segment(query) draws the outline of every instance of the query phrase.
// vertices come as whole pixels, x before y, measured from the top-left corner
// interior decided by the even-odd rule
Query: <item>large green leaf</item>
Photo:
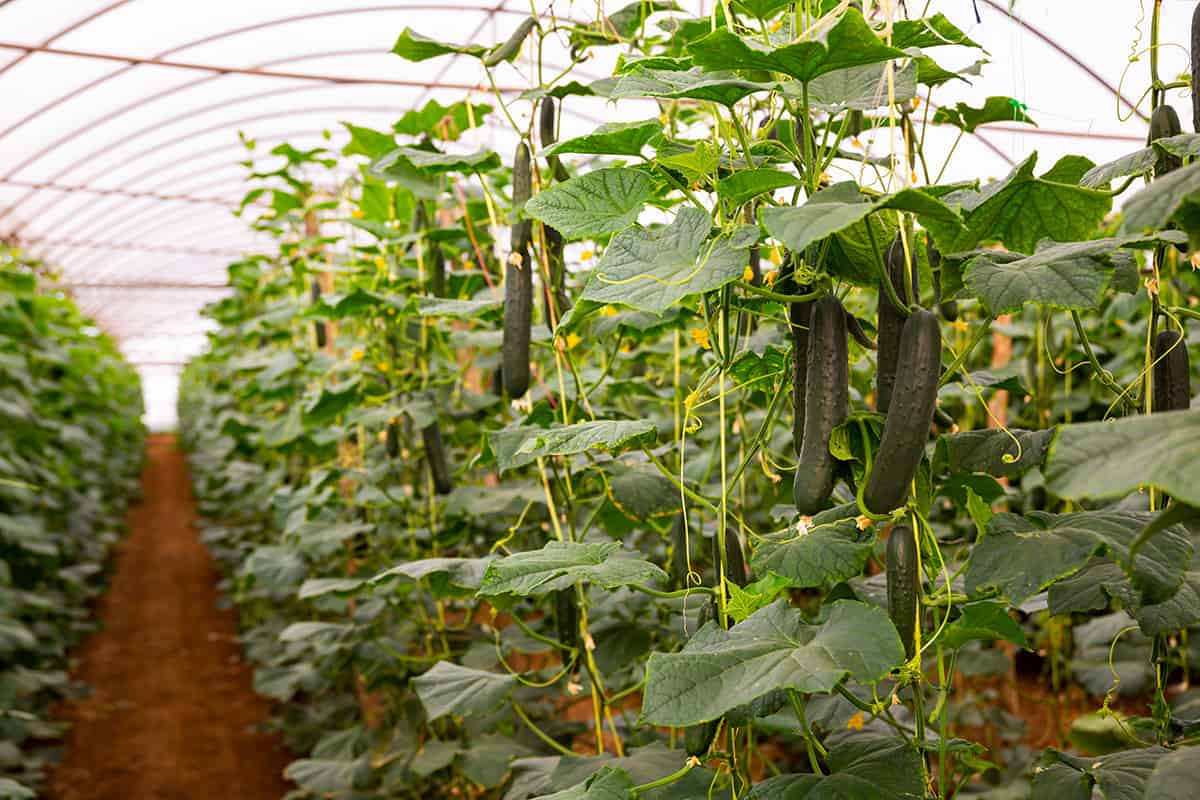
[[[531,800],[633,800],[633,781],[625,771],[605,765],[599,768],[596,773],[583,782],[567,789],[547,795],[541,795]]]
[[[1200,161],[1186,166],[1158,179],[1127,200],[1124,206],[1124,219],[1121,228],[1123,232],[1138,233],[1163,229],[1183,204],[1200,194]]]
[[[771,778],[758,784],[746,795],[745,800],[916,800],[923,797],[921,754],[902,738],[870,731],[857,733],[838,732],[828,740],[830,775],[790,774]]]
[[[667,579],[666,574],[659,567],[644,560],[620,555],[621,547],[618,542],[585,543],[550,541],[540,550],[519,553],[490,562],[479,589],[478,595],[488,597],[509,594],[520,596],[541,595],[568,587],[579,581],[597,584],[607,589],[633,584],[644,584]]]
[[[1134,256],[1119,249],[1127,243],[1126,239],[1111,238],[1060,244],[1042,242],[1034,256],[1022,257],[1009,253],[986,253],[969,261],[964,274],[966,288],[982,299],[993,315],[1019,310],[1024,303],[1032,302],[1063,309],[1089,309],[1096,308],[1111,280],[1119,261],[1131,262]]]
[[[876,538],[873,527],[863,530],[859,529],[852,510],[847,518],[843,512],[841,519],[822,519],[834,515],[830,511],[815,518],[811,527],[792,526],[782,532],[765,536],[758,542],[751,561],[754,572],[760,575],[769,571],[787,579],[793,586],[805,588],[825,588],[860,574],[873,552]]]
[[[1035,122],[1025,114],[1019,103],[1012,98],[1003,96],[993,96],[987,98],[981,108],[976,109],[965,103],[960,102],[953,106],[943,106],[936,111],[933,118],[934,124],[944,124],[956,126],[967,133],[974,133],[977,128],[988,123],[1001,122],[1018,122],[1036,126]]]
[[[748,262],[748,248],[756,241],[758,234],[754,226],[738,226],[731,235],[708,239],[713,222],[702,210],[688,206],[680,209],[672,223],[665,227],[649,229],[635,226],[616,235],[588,279],[582,298],[600,303],[619,304],[660,315],[684,297],[718,288],[740,277]]]
[[[661,134],[663,123],[658,117],[638,121],[602,124],[591,133],[561,141],[538,152],[541,157],[557,154],[585,154],[639,156],[646,145]]]
[[[728,70],[732,64],[741,70],[763,70],[787,75],[801,81],[809,81],[828,72],[905,57],[903,50],[886,45],[868,25],[859,11],[850,8],[821,40],[814,39],[778,47],[768,46],[753,38],[743,38],[723,28],[688,44],[688,51],[697,65],[710,70]]]
[[[653,653],[649,661],[642,714],[645,723],[682,727],[712,720],[775,689],[790,688],[806,693],[830,691],[845,677],[873,684],[904,660],[903,646],[885,611],[852,601],[835,601],[825,622],[818,626],[805,624],[800,611],[781,601],[759,611],[727,632],[712,622],[697,632],[679,653]]]
[[[883,64],[872,64],[829,72],[811,81],[808,87],[809,102],[813,107],[834,114],[848,109],[869,110],[889,105],[889,87],[886,70],[887,66]],[[917,63],[911,60],[904,68],[893,72],[890,98],[897,104],[916,97],[918,72]],[[793,95],[795,91],[791,83],[784,86],[785,94]]]
[[[1047,488],[1064,499],[1105,498],[1119,497],[1145,486],[1153,486],[1188,504],[1200,507],[1200,409],[1125,418],[1114,422],[1097,422],[1063,425],[1050,447],[1045,470]]]
[[[409,61],[418,62],[445,55],[466,55],[481,57],[487,50],[485,46],[472,44],[468,45],[459,45],[440,42],[421,35],[406,27],[394,44],[391,52]]]
[[[645,171],[629,168],[607,168],[593,171],[547,188],[531,198],[525,205],[525,214],[552,226],[568,239],[591,237],[622,230],[635,223],[646,202],[654,193],[655,183]]]
[[[1091,236],[1111,208],[1112,199],[1106,192],[1080,187],[1077,183],[1092,163],[1076,155],[1064,157],[1048,172],[1041,176],[1033,175],[1038,156],[1035,152],[1003,180],[987,185],[980,190],[966,189],[947,194],[943,199],[948,204],[961,206],[966,214],[966,227],[948,226],[933,218],[925,222],[943,253],[950,254],[971,250],[984,241],[1001,241],[1011,252],[1034,253],[1040,241],[1072,242],[1084,240]]]
[[[1042,756],[1042,766],[1049,768],[1057,767],[1072,770],[1083,779],[1087,787],[1094,785],[1105,800],[1159,800],[1159,796],[1148,793],[1148,784],[1157,765],[1172,752],[1165,747],[1155,746],[1112,753],[1102,757],[1080,757],[1049,748]],[[1058,783],[1048,784],[1035,783],[1033,800],[1060,800],[1063,796]],[[1080,795],[1068,795],[1068,798],[1093,796],[1090,791]],[[1192,779],[1193,790],[1195,775]]]
[[[637,67],[618,77],[609,94],[609,98],[642,97],[686,98],[715,102],[730,107],[749,94],[772,89],[774,84],[759,83],[743,79],[732,73],[718,72],[706,72],[698,68],[684,71],[655,69],[646,67]]]
[[[964,604],[959,609],[960,615],[946,626],[938,638],[939,642],[946,647],[957,648],[970,641],[979,640],[987,641],[1004,640],[1023,648],[1029,647],[1025,635],[1020,625],[1009,613],[1007,603],[993,601],[980,601]]]
[[[644,420],[598,420],[590,422],[544,428],[529,426],[507,428],[488,433],[488,441],[501,471],[531,463],[541,456],[570,455],[598,449],[613,452],[627,448],[652,444],[658,437],[654,423]]]
[[[1048,445],[1056,429],[1033,431],[1020,429],[998,430],[989,429],[944,435],[938,439],[936,463],[943,464],[951,473],[961,471],[982,472],[999,477],[1014,477],[1042,463]]]
[[[482,150],[467,154],[457,154],[443,153],[411,147],[400,147],[376,159],[370,166],[370,172],[378,177],[386,179],[398,174],[397,165],[402,164],[431,175],[453,172],[473,173],[490,171],[501,166],[500,157],[494,151]]]
[[[736,171],[725,177],[718,180],[717,191],[720,197],[735,206],[739,206],[761,194],[783,188],[795,186],[799,183],[799,178],[793,174],[771,168],[764,167]]]
[[[425,709],[428,719],[432,721],[451,713],[462,716],[487,713],[497,707],[509,697],[516,683],[516,676],[509,674],[500,674],[464,667],[448,661],[439,661],[429,671],[412,679],[412,686]]]
[[[761,211],[762,222],[767,231],[791,250],[801,252],[810,245],[849,228],[865,219],[868,214],[886,209],[907,211],[913,213],[924,223],[935,220],[950,228],[962,224],[959,215],[936,198],[918,189],[905,189],[871,202],[865,201],[853,182],[843,182],[818,192],[800,206],[768,207]],[[886,240],[877,240],[877,246],[886,247]],[[876,224],[876,236],[881,235]]]
[[[382,572],[369,579],[370,584],[377,585],[398,577],[404,577],[414,581],[428,579],[432,590],[435,596],[448,596],[452,594],[464,592],[473,592],[479,588],[488,565],[492,561],[492,557],[474,558],[435,557],[405,562]]]
[[[1179,527],[1169,528],[1145,543],[1138,551],[1135,564],[1129,560],[1131,546],[1152,516],[1144,513],[1103,510],[1060,515],[1037,513],[1022,517],[1011,514],[997,514],[989,523],[987,535],[971,550],[966,575],[967,590],[973,596],[993,590],[1013,604],[1019,604],[1057,581],[1080,571],[1093,555],[1107,554],[1131,577],[1140,582],[1150,594],[1163,598],[1168,597],[1178,588],[1192,556],[1192,544],[1185,530]]]
[[[1200,775],[1200,747],[1191,746],[1181,748],[1162,757],[1156,764],[1145,786],[1145,800],[1191,800],[1196,796],[1197,780]]]

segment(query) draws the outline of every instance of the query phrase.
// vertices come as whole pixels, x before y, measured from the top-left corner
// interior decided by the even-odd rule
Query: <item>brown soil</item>
[[[270,706],[251,691],[251,668],[242,662],[234,612],[217,609],[217,572],[192,523],[196,512],[182,457],[172,436],[151,437],[142,479],[145,497],[128,515],[131,532],[119,548],[111,587],[96,609],[104,628],[81,647],[72,676],[93,688],[89,697],[64,704],[60,716],[73,725],[66,740],[64,759],[51,776],[48,798],[63,800],[278,800],[291,788],[281,775],[289,759],[276,737],[262,731]]]

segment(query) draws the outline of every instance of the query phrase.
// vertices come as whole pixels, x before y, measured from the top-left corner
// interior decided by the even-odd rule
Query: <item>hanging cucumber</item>
[[[897,376],[878,451],[875,456],[863,495],[863,503],[868,511],[878,514],[889,513],[904,503],[923,455],[933,419],[941,370],[941,336],[939,318],[931,312],[921,309],[914,312],[905,323],[901,336],[898,357],[903,368]]]
[[[453,483],[447,463],[445,451],[439,424],[436,420],[421,430],[422,439],[435,491],[439,494],[448,494],[453,488]]]
[[[725,535],[725,579],[739,587],[744,587],[748,581],[742,546],[740,539],[736,531],[729,529]],[[714,533],[711,540],[714,573],[718,573],[719,565],[718,536]]]
[[[834,429],[844,421],[849,414],[848,383],[849,375],[847,335],[843,305],[835,296],[827,295],[813,304],[808,344],[803,435],[793,487],[793,498],[798,512],[805,515],[815,514],[826,504],[833,488],[837,463],[829,449],[830,438]]]
[[[1155,362],[1152,375],[1153,413],[1190,409],[1191,394],[1190,377],[1190,360],[1185,339],[1178,331],[1165,330],[1158,333],[1155,339],[1153,354]]]
[[[926,236],[926,252],[931,271],[934,299],[942,316],[946,321],[953,322],[958,319],[958,305],[956,300],[942,300],[942,272],[941,268],[942,260],[941,254],[935,245],[931,237]]]
[[[327,342],[327,331],[325,321],[314,321],[314,330],[316,345],[318,349],[324,349]],[[310,291],[311,302],[314,306],[321,302],[322,291],[318,280],[314,279],[311,284]]]
[[[1180,121],[1176,112],[1170,105],[1161,105],[1153,110],[1151,118],[1149,140],[1151,142],[1178,135],[1182,132]],[[1154,177],[1159,178],[1174,171],[1182,166],[1182,159],[1178,156],[1168,153],[1160,153],[1157,158],[1154,170]]]
[[[906,658],[910,659],[915,655],[916,635],[920,612],[920,569],[919,548],[912,528],[907,525],[897,525],[890,532],[887,545],[886,568],[888,612],[904,646]]]
[[[556,142],[556,121],[557,117],[553,97],[545,95],[540,102],[539,115],[539,141],[542,149],[548,148]],[[570,177],[558,156],[551,155],[547,159],[550,174],[555,179],[561,182],[566,180]]]
[[[793,438],[795,453],[799,455],[803,439],[805,412],[805,395],[807,383],[807,368],[809,328],[811,322],[813,302],[809,301],[792,302],[789,307],[789,324],[792,342],[793,390]],[[801,294],[809,292],[809,287],[799,287],[795,290]]]
[[[505,61],[511,61],[518,55],[524,42],[537,23],[536,17],[530,16],[523,20],[505,42],[495,47],[484,57],[483,62],[486,67],[493,67]]]
[[[1191,90],[1193,113],[1193,124],[1195,132],[1200,132],[1200,4],[1198,4],[1193,14],[1191,26],[1190,53],[1191,63]]]
[[[718,719],[685,728],[684,739],[685,751],[688,756],[698,758],[704,758],[710,749],[720,727],[721,719]]]
[[[683,512],[679,512],[673,517],[669,538],[669,549],[670,581],[673,589],[679,589],[686,588],[688,584],[688,571],[689,557],[687,535],[685,528],[685,520]]]
[[[877,338],[878,346],[876,388],[876,410],[882,413],[887,412],[895,384],[901,334],[907,315],[906,309],[900,308],[894,304],[881,279],[879,287],[877,313]],[[913,303],[913,298],[907,293],[904,271],[907,263],[901,239],[898,235],[888,248],[885,257],[888,277],[899,299],[906,303]],[[912,268],[912,285],[914,294],[919,294],[915,259]]]
[[[532,176],[529,147],[523,142],[518,144],[514,160],[512,189],[514,221],[511,236],[511,252],[505,266],[505,290],[502,353],[502,370],[505,393],[512,398],[519,398],[527,392],[530,381],[530,368],[529,364],[532,312],[532,266],[529,255],[532,222],[519,216],[532,191]]]
[[[580,616],[577,596],[574,586],[554,592],[554,612],[555,638],[569,650],[578,648],[579,642],[579,630]]]
[[[431,242],[428,251],[427,265],[429,272],[431,294],[435,297],[445,297],[447,293],[447,285],[446,265],[444,255],[440,246],[437,242]]]
[[[386,451],[387,455],[390,459],[394,459],[398,457],[400,452],[400,437],[399,424],[394,420],[389,420],[386,429]]]

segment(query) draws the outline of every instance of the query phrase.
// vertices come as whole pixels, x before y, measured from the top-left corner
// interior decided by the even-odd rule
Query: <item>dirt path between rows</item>
[[[48,798],[60,800],[278,800],[290,789],[281,774],[289,759],[275,736],[261,732],[270,708],[251,691],[251,669],[241,661],[234,612],[217,609],[216,569],[192,524],[196,512],[182,457],[172,436],[154,436],[149,440],[147,464],[142,476],[145,499],[129,512],[130,535],[120,545],[111,587],[96,609],[104,627],[81,647],[72,676],[94,688],[90,696],[64,705],[61,717],[74,724],[65,742],[64,760],[53,773]]]

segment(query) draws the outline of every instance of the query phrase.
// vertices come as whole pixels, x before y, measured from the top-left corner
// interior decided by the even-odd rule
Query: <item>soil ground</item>
[[[172,436],[150,438],[143,478],[144,499],[129,512],[130,535],[119,545],[112,585],[95,609],[103,625],[77,652],[72,677],[93,688],[89,696],[64,704],[59,717],[73,724],[65,743],[64,759],[51,776],[49,800],[278,800],[290,789],[281,772],[290,759],[275,736],[263,730],[270,706],[251,691],[252,669],[242,661],[234,611],[218,609],[217,572],[193,525],[195,506],[186,474],[184,458]]]

